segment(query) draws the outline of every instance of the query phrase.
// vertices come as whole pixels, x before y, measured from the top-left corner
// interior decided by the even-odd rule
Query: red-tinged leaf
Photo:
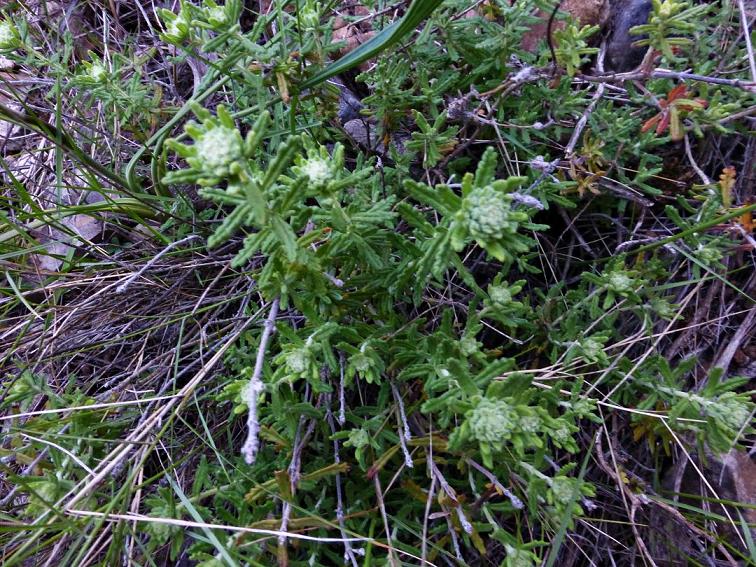
[[[666,112],[662,114],[661,119],[656,129],[656,134],[661,135],[669,128],[670,120],[670,112]]]
[[[685,84],[681,84],[676,86],[670,90],[667,97],[667,101],[671,103],[676,100],[684,97],[687,93],[687,88]]]
[[[661,118],[661,114],[658,114],[648,120],[642,125],[641,130],[642,133],[646,132],[652,129],[659,122]]]

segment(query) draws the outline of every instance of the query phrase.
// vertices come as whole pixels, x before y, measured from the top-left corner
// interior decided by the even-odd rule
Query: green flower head
[[[582,340],[580,345],[583,352],[585,358],[590,361],[596,361],[604,349],[602,343],[592,338],[586,338]]]
[[[615,270],[606,275],[606,285],[607,289],[619,294],[624,294],[632,291],[636,280],[624,271],[620,270]]]
[[[18,30],[14,23],[10,20],[6,19],[0,19],[0,50],[13,50],[20,46],[20,38]]]
[[[517,231],[518,223],[512,218],[511,199],[489,185],[481,188],[477,188],[470,193],[464,201],[462,209],[467,220],[470,234],[476,240],[486,242],[500,240],[505,233],[513,233]]]
[[[516,253],[525,251],[531,246],[527,238],[517,234],[521,224],[530,221],[528,212],[513,210],[512,205],[514,198],[512,192],[523,180],[519,177],[511,177],[504,180],[494,180],[495,157],[493,153],[487,151],[475,176],[468,174],[463,178],[461,203],[455,214],[451,234],[452,247],[458,252],[473,240],[491,256],[501,261],[511,260]],[[527,225],[532,229],[537,225]]]
[[[340,144],[335,144],[331,152],[324,146],[315,142],[309,138],[305,138],[304,143],[305,152],[301,153],[294,158],[295,164],[292,168],[292,172],[300,179],[305,179],[311,194],[330,198],[334,197],[334,192],[339,190],[349,185],[349,175],[344,169],[344,147]],[[355,180],[366,176],[361,171]]]
[[[515,548],[509,545],[505,545],[506,553],[505,563],[501,564],[505,567],[533,567],[538,559],[539,558],[527,550]]]
[[[104,65],[98,62],[94,62],[89,69],[89,75],[91,79],[95,82],[100,83],[105,81],[108,73]]]
[[[298,348],[289,352],[286,357],[286,365],[288,370],[293,374],[302,374],[308,371],[311,362],[312,356],[309,349],[305,348]]]
[[[503,274],[498,274],[487,288],[488,296],[484,303],[487,311],[498,316],[503,316],[506,320],[510,320],[523,310],[525,307],[522,302],[516,300],[515,298],[523,289],[525,282],[524,280],[519,280],[512,283],[503,280]]]
[[[310,157],[300,165],[301,171],[308,179],[312,185],[321,186],[328,182],[332,176],[328,162],[326,160],[319,157]]]
[[[195,19],[201,27],[208,28],[218,32],[224,31],[237,22],[240,11],[240,4],[238,0],[227,0],[223,5],[219,5],[213,0],[204,0],[202,7],[196,10]]]
[[[572,434],[568,427],[564,424],[560,424],[559,427],[551,431],[551,435],[555,441],[561,444],[569,442],[572,438]]]
[[[208,130],[198,138],[195,144],[196,156],[187,160],[189,164],[198,169],[202,169],[213,176],[221,178],[227,176],[230,172],[232,164],[239,160],[243,157],[243,142],[238,130],[219,125]]]
[[[723,255],[721,251],[716,246],[712,245],[699,245],[697,249],[694,252],[695,256],[702,261],[707,264],[713,264],[718,262],[722,259]]]
[[[550,491],[553,498],[554,502],[565,506],[569,505],[576,497],[579,493],[579,481],[568,477],[558,476],[551,483]]]
[[[592,415],[595,411],[596,406],[596,402],[594,400],[587,398],[578,398],[568,403],[572,411],[576,415],[582,418],[583,417]],[[569,435],[570,433],[568,430],[567,432]]]
[[[347,379],[350,381],[357,377],[365,380],[369,383],[379,383],[384,365],[379,353],[370,345],[370,341],[365,341],[359,348],[354,350],[349,358],[346,374]]]
[[[348,439],[345,443],[346,446],[350,446],[359,449],[363,448],[370,445],[370,436],[368,432],[364,429],[360,428],[361,429],[352,429],[349,433]]]
[[[722,422],[722,424],[732,431],[739,432],[749,421],[751,417],[751,407],[746,403],[731,395],[724,394],[717,400],[711,403],[707,408],[707,413],[712,417]]]
[[[479,351],[481,344],[472,336],[463,337],[460,341],[460,350],[464,356],[471,356]]]
[[[350,363],[358,373],[362,373],[366,372],[371,369],[372,365],[372,361],[369,357],[362,353],[358,353],[350,358]]]
[[[522,415],[519,420],[519,429],[524,433],[529,433],[533,434],[539,432],[542,426],[542,421],[540,417],[536,415]]]
[[[504,439],[509,438],[515,427],[515,421],[517,417],[508,403],[502,400],[491,400],[484,397],[478,404],[469,416],[469,422],[470,431],[476,440],[494,445],[500,445]]]
[[[311,30],[316,30],[320,22],[321,6],[320,2],[315,2],[311,0],[307,0],[305,4],[299,12],[300,22],[304,29]]]
[[[507,286],[490,286],[488,290],[491,301],[495,304],[499,305],[504,306],[512,302],[512,294],[510,290]]]
[[[225,8],[222,6],[215,6],[207,9],[206,14],[208,21],[217,25],[222,25],[228,22],[228,17]]]
[[[164,179],[165,183],[178,183],[195,182],[205,187],[215,185],[227,178],[230,187],[235,187],[242,179],[248,181],[252,176],[246,159],[251,153],[252,148],[242,138],[229,112],[222,106],[217,106],[217,117],[212,117],[208,111],[197,106],[193,110],[202,123],[191,121],[185,126],[186,133],[190,135],[195,144],[190,145],[183,144],[174,139],[167,140],[166,145],[186,160],[191,168],[168,173]],[[242,171],[246,172],[245,176],[240,175]]]
[[[575,344],[576,350],[575,354],[587,362],[592,363],[598,363],[607,364],[609,359],[604,346],[609,338],[607,335],[592,335],[594,336],[580,338]]]
[[[176,14],[169,10],[164,8],[159,10],[159,15],[163,21],[164,31],[161,35],[161,39],[167,43],[175,45],[179,45],[187,39],[192,25],[192,16],[191,12],[193,5],[186,5],[182,0],[181,5],[180,12]]]

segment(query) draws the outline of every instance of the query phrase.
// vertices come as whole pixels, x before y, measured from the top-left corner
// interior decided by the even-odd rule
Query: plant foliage
[[[89,51],[71,66],[38,55],[40,40],[21,20],[21,9],[9,9],[0,20],[0,54],[19,65],[60,73],[61,89],[107,117],[103,127],[128,138],[129,162],[122,177],[58,134],[58,147],[77,158],[94,188],[128,192],[130,201],[62,211],[56,218],[103,211],[131,215],[104,245],[106,252],[139,229],[168,245],[120,285],[155,285],[184,307],[161,323],[147,310],[118,331],[140,335],[169,370],[155,390],[173,400],[165,414],[138,413],[136,405],[107,410],[106,395],[73,373],[52,389],[44,365],[8,353],[0,409],[29,414],[10,420],[3,457],[32,464],[28,472],[2,469],[24,495],[10,515],[43,525],[30,540],[8,537],[8,565],[19,565],[61,537],[63,564],[119,564],[124,549],[143,565],[191,560],[200,565],[457,564],[554,565],[564,556],[563,537],[599,522],[626,525],[622,504],[602,506],[617,494],[648,503],[662,488],[607,484],[635,462],[646,472],[680,450],[704,460],[741,447],[753,430],[754,405],[747,377],[700,362],[667,335],[701,324],[690,302],[704,285],[716,285],[734,301],[753,301],[746,276],[753,254],[751,211],[734,167],[680,166],[697,138],[741,139],[747,132],[738,119],[753,108],[740,83],[748,72],[745,47],[734,45],[728,69],[713,70],[700,37],[710,32],[726,43],[731,6],[714,15],[708,6],[654,0],[650,19],[632,32],[672,71],[605,89],[586,72],[597,54],[597,28],[569,20],[532,51],[522,48],[521,39],[555,3],[546,1],[412,1],[397,15],[387,2],[363,2],[370,17],[312,0],[274,1],[264,13],[251,12],[244,2],[180,1],[174,10],[160,9],[157,34],[173,68],[204,69],[174,108],[162,103],[170,95],[148,76],[154,53]],[[7,256],[26,262],[29,231],[51,221],[16,182],[17,223],[0,235]],[[120,436],[143,428],[153,436],[122,444],[140,452],[139,466],[114,466],[89,484],[118,448]],[[140,515],[132,526],[113,525],[113,547],[98,553],[103,518],[110,513]],[[362,45],[338,59],[337,21],[367,35]],[[54,141],[58,129],[0,106],[0,114]],[[238,453],[247,412],[260,448],[249,465]],[[43,319],[9,275],[13,309]],[[159,267],[186,256],[194,263],[172,284]],[[356,117],[342,123],[347,86],[362,95]],[[69,269],[98,270],[103,252],[78,260],[71,246]],[[604,468],[605,444],[634,446]],[[126,367],[117,380],[138,382],[146,366]],[[66,414],[64,428],[34,400]],[[52,294],[63,306],[72,294],[61,287]],[[145,289],[140,302],[163,305]],[[112,270],[131,265],[115,253]],[[714,537],[698,541],[721,553]],[[677,166],[684,181],[669,187]],[[726,80],[702,80],[717,70]],[[218,525],[241,527],[228,535]],[[734,141],[728,155],[743,151]]]

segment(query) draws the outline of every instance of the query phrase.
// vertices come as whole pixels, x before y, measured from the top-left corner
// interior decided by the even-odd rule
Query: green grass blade
[[[405,14],[402,19],[388,26],[372,38],[353,51],[329,65],[299,86],[299,91],[314,87],[332,77],[348,70],[373,57],[401,41],[403,37],[413,30],[423,21],[441,4],[444,0],[415,0]]]
[[[126,179],[90,157],[82,150],[70,136],[56,127],[47,123],[27,109],[27,114],[21,114],[0,103],[0,119],[28,129],[40,134],[75,158],[81,165],[95,172],[121,189],[127,189],[128,185]]]
[[[34,220],[23,226],[15,226],[4,232],[0,233],[0,243],[7,242],[28,231],[35,230],[69,216],[77,214],[87,214],[101,212],[121,213],[131,215],[137,215],[148,218],[155,218],[155,211],[146,206],[141,202],[132,198],[119,198],[109,202],[105,201],[54,209],[48,209],[33,213]]]
[[[194,520],[204,524],[205,520],[200,513],[194,506],[176,481],[168,474],[166,477],[174,491],[177,495],[187,511],[188,511]],[[206,527],[203,527],[202,530],[208,539],[223,558],[227,565],[234,566],[238,564],[231,556],[227,548],[222,544],[213,531]]]
[[[737,511],[744,538],[746,541],[750,558],[752,564],[756,565],[756,545],[754,542],[752,535],[751,528],[739,510]]]

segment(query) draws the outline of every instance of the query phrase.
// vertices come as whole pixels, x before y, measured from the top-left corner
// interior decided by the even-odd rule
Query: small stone
[[[641,62],[646,52],[647,47],[636,47],[632,44],[646,36],[630,35],[630,28],[647,23],[651,11],[652,5],[649,0],[623,0],[611,2],[611,14],[609,24],[609,34],[606,46],[606,63],[607,69],[616,72],[627,72],[637,67]]]

